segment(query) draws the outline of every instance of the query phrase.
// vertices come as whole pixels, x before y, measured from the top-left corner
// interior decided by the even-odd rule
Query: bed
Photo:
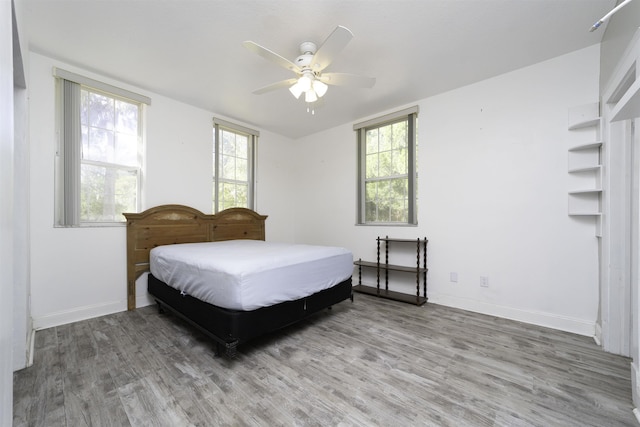
[[[353,300],[351,276],[353,266],[351,253],[341,248],[300,245],[289,248],[285,245],[265,241],[265,216],[245,208],[231,208],[214,215],[208,215],[188,206],[178,205],[162,205],[137,213],[124,213],[127,220],[127,304],[129,310],[135,309],[136,281],[143,273],[148,273],[148,290],[162,311],[169,310],[193,325],[215,341],[217,352],[232,357],[236,355],[238,345],[302,320],[310,315],[347,299]],[[323,254],[316,259],[299,255],[308,252]],[[216,270],[208,270],[210,261],[216,263]],[[215,291],[209,290],[207,283],[218,286]],[[292,250],[295,255],[285,255]],[[324,273],[328,277],[319,279]]]

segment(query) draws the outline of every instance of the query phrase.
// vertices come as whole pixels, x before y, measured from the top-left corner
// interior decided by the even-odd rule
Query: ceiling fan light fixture
[[[308,76],[305,74],[298,79],[298,84],[303,92],[306,92],[311,89],[312,85],[312,79]]]
[[[314,80],[312,85],[315,92],[318,98],[320,98],[324,96],[327,91],[328,87],[327,85],[319,80]]]
[[[299,81],[297,82],[289,88],[289,90],[293,95],[298,100],[303,91],[299,82]]]
[[[318,97],[313,89],[310,89],[305,92],[305,102],[310,103],[317,101]]]

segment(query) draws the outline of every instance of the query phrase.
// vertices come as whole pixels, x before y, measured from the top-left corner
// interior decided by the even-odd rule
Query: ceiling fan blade
[[[358,75],[351,74],[347,73],[324,73],[318,78],[323,82],[329,85],[342,86],[348,86],[364,88],[372,88],[375,84],[376,80],[375,78]]]
[[[345,27],[341,26],[337,26],[335,30],[331,33],[319,48],[313,57],[311,64],[312,69],[317,72],[326,68],[333,60],[346,46],[353,37],[353,33]]]
[[[300,72],[300,68],[297,65],[283,57],[272,51],[252,41],[243,41],[243,46],[249,50],[268,60],[297,73]]]
[[[281,81],[266,86],[253,91],[253,93],[258,95],[261,94],[274,90],[281,89],[279,88],[289,87],[296,83],[297,79],[298,78],[293,78]]]

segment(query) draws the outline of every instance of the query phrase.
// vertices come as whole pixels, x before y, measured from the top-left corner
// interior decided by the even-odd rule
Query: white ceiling
[[[605,29],[589,33],[590,26],[615,6],[616,0],[228,0],[24,0],[29,41],[32,50],[165,96],[170,97],[261,129],[296,138],[414,102],[421,99],[598,43]],[[244,48],[241,42],[252,40],[291,60],[297,56],[299,43],[308,40],[321,43],[337,25],[347,26],[355,37],[325,71],[361,74],[378,78],[373,89],[330,87],[314,115],[308,114],[303,100],[297,100],[285,89],[261,95],[252,94],[253,90],[294,75],[290,72],[271,63]]]

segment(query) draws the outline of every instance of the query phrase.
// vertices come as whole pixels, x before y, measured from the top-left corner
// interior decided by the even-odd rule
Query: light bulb
[[[300,99],[299,98],[303,91],[300,86],[299,82],[297,82],[289,88],[290,91],[296,99]]]
[[[324,83],[318,80],[314,80],[313,84],[313,88],[318,97],[322,97],[327,92],[328,86]]]
[[[297,85],[298,84],[303,92],[304,92],[308,91],[311,87],[312,83],[312,81],[310,77],[306,75],[303,75],[298,81]]]
[[[310,89],[305,92],[305,102],[310,103],[317,101],[318,98],[314,90],[312,89]]]

